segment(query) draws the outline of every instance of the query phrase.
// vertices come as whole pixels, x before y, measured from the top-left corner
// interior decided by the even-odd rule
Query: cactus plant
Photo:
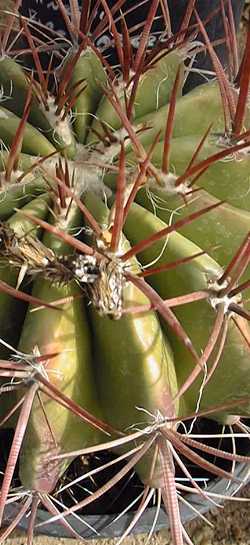
[[[20,33],[26,44],[22,50],[10,33],[15,18],[11,14],[1,38],[0,79],[1,90],[0,123],[1,150],[0,155],[0,307],[1,323],[0,346],[0,426],[12,426],[14,435],[0,493],[0,522],[4,521],[5,507],[9,501],[15,467],[19,464],[20,490],[12,490],[20,509],[10,526],[0,534],[1,544],[25,514],[29,512],[28,544],[32,542],[37,506],[42,505],[51,515],[50,523],[58,519],[75,537],[77,533],[66,518],[102,496],[134,468],[145,487],[127,534],[155,495],[166,506],[174,544],[191,543],[180,518],[181,486],[175,479],[175,464],[182,468],[192,490],[211,501],[209,493],[201,489],[182,460],[182,456],[219,477],[234,479],[234,474],[203,458],[204,452],[232,462],[249,462],[250,458],[205,445],[187,432],[179,433],[187,420],[205,416],[230,427],[233,434],[249,432],[241,419],[250,415],[249,303],[250,217],[249,184],[249,33],[239,73],[226,77],[191,0],[181,32],[161,40],[149,51],[147,44],[154,16],[162,2],[153,0],[137,52],[132,51],[125,20],[121,17],[122,41],[115,23],[120,4],[111,9],[101,0],[105,14],[99,32],[110,25],[119,62],[118,71],[97,48],[88,33],[91,15],[73,3],[70,16],[60,0],[56,2],[71,36],[71,43],[43,42],[43,32],[34,34],[32,21],[20,20]],[[51,494],[73,458],[111,449],[125,464],[108,482],[87,498],[60,512]],[[202,45],[193,39],[199,30],[214,67],[214,79],[182,97],[182,87],[187,75],[186,58],[193,59]],[[42,66],[40,55],[45,49],[52,56],[45,72]],[[55,54],[61,63],[54,73],[52,64]],[[187,29],[193,12],[197,21]],[[235,38],[231,28],[228,39]]]

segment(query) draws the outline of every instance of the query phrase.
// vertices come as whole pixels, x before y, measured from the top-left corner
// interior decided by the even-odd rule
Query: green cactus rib
[[[230,322],[228,328],[225,344],[217,369],[202,393],[199,408],[204,409],[249,395],[250,374],[249,361],[249,350],[234,322]],[[205,254],[183,264],[176,269],[150,276],[148,281],[154,287],[164,300],[199,291],[210,291],[212,286],[219,280],[222,270],[211,257]],[[218,311],[213,308],[211,298],[209,296],[204,300],[192,302],[192,308],[187,305],[182,305],[175,308],[175,313],[191,339],[197,351],[200,355],[208,343]],[[200,249],[190,241],[178,233],[170,233],[168,240],[156,242],[153,246],[142,251],[138,256],[143,266],[157,260],[157,266],[197,254]],[[133,244],[158,232],[166,226],[162,221],[149,212],[145,215],[145,210],[138,205],[134,204],[131,209],[126,222],[125,229],[126,234]],[[173,350],[176,371],[180,387],[189,376],[194,366],[192,359],[184,346],[176,337],[173,331],[167,328],[167,334]],[[205,367],[203,374],[184,394],[187,410],[193,413],[197,407],[205,371]],[[236,414],[250,415],[250,409],[249,405],[242,407],[235,407]],[[227,410],[212,416],[222,421],[227,418]],[[213,353],[207,363],[207,373],[214,363]],[[140,223],[140,233],[133,227]],[[245,325],[243,330],[247,332]]]
[[[233,257],[247,235],[249,231],[250,221],[250,215],[249,211],[234,207],[222,202],[219,207],[211,210],[209,214],[202,216],[196,220],[195,224],[189,223],[177,230],[207,253],[219,264],[223,267],[226,267]],[[183,200],[181,196],[168,197],[164,189],[153,188],[150,195],[142,188],[138,193],[136,199],[137,203],[149,210],[166,223],[170,222],[174,223],[186,215],[191,214],[206,207],[219,202],[215,197],[203,190],[186,198],[186,206],[183,206]],[[246,309],[250,310],[250,288],[247,288],[242,295]],[[250,268],[249,264],[241,278],[241,282],[246,282],[249,278]]]
[[[73,158],[75,153],[75,143],[73,134],[70,130],[65,132],[61,130],[60,123],[60,116],[56,114],[57,106],[52,95],[45,93],[41,88],[41,97],[37,98],[34,91],[32,96],[29,117],[30,124],[33,128],[27,133],[26,146],[24,146],[23,151],[33,154],[46,155],[55,149],[66,150],[67,155]],[[0,58],[0,84],[5,98],[4,103],[5,107],[0,109],[0,119],[7,119],[7,115],[12,120],[8,122],[6,130],[7,131],[6,140],[10,139],[9,132],[15,129],[15,124],[20,116],[22,116],[27,96],[31,83],[21,66],[14,60],[7,57]],[[33,146],[30,151],[29,143],[32,147],[33,139],[40,146],[33,151]],[[40,132],[40,136],[35,132],[35,128]],[[16,115],[11,116],[8,112],[11,112]],[[2,132],[2,122],[1,124],[1,134]],[[50,151],[47,150],[50,145]],[[48,138],[49,142],[46,142]]]
[[[61,392],[96,416],[100,415],[95,389],[95,385],[91,360],[90,336],[81,290],[74,282],[66,285],[51,285],[50,280],[40,279],[35,282],[32,294],[46,302],[58,301],[67,298],[73,298],[72,302],[64,304],[61,309],[52,312],[47,308],[39,310],[34,314],[28,311],[26,315],[18,348],[22,352],[30,354],[37,352],[43,356],[57,354],[45,365],[44,370],[50,382],[58,388]],[[23,485],[29,489],[48,493],[53,490],[59,478],[71,460],[56,464],[47,473],[45,460],[49,454],[59,453],[62,448],[67,451],[94,444],[101,441],[102,433],[77,419],[72,413],[42,393],[41,398],[34,401],[20,456],[20,474]],[[52,249],[60,255],[65,255],[70,251],[70,247],[62,241],[58,241],[53,235],[46,233],[44,241],[47,247]],[[81,217],[79,209],[73,205],[68,215],[63,229],[70,232],[75,228],[79,228]]]
[[[95,339],[95,371],[97,379],[97,385],[101,406],[107,421],[116,428],[124,432],[138,421],[142,426],[154,421],[159,413],[165,418],[174,418],[178,413],[178,402],[174,404],[172,400],[177,391],[177,384],[174,363],[170,346],[162,331],[156,315],[153,311],[141,314],[131,314],[125,315],[119,320],[112,320],[107,316],[100,316],[94,309],[90,309],[90,317]],[[163,486],[161,475],[159,458],[157,462],[154,474],[150,476],[150,470],[152,463],[152,454],[146,456],[135,468],[143,481],[153,487]],[[107,225],[109,212],[105,205],[92,194],[88,194],[85,198],[85,203],[101,225]],[[139,289],[129,282],[124,290],[124,308],[143,305],[147,305],[149,301]],[[139,269],[137,261],[133,258],[125,267],[136,273]],[[119,248],[120,253],[130,248],[129,244],[124,237]],[[124,384],[131,384],[128,389]]]
[[[163,189],[165,186],[166,194],[171,201],[171,194],[174,194],[176,183],[176,194],[178,191],[178,184],[182,182],[187,185],[186,191],[188,192],[189,184],[191,190],[193,179],[195,178],[196,187],[200,187],[216,198],[224,201],[232,206],[245,210],[249,212],[250,208],[249,187],[249,162],[248,147],[247,143],[242,145],[238,144],[239,150],[234,152],[233,147],[230,154],[230,147],[222,143],[219,136],[213,134],[205,140],[194,164],[189,168],[195,152],[201,141],[201,136],[194,135],[172,138],[170,150],[170,163],[171,169],[169,178],[161,171],[164,151],[164,144],[161,142],[156,145],[152,157],[152,162],[159,171],[159,176]],[[133,163],[136,165],[135,153],[129,153],[127,157],[129,167],[133,173]],[[112,184],[112,178],[107,177],[107,182]],[[150,187],[157,187],[156,183]],[[180,188],[180,193],[184,192]]]
[[[5,342],[10,343],[15,347],[20,333],[22,321],[23,321],[26,305],[22,302],[15,299],[9,295],[0,292],[0,309],[1,337]],[[6,224],[7,228],[11,228],[18,237],[22,237],[32,231],[35,237],[36,230],[38,231],[30,220],[25,219],[17,212],[11,216],[11,217]],[[48,213],[49,199],[47,195],[44,195],[33,200],[22,209],[40,218],[45,219]],[[14,287],[16,286],[18,277],[18,271],[7,261],[1,258],[0,280],[5,282]],[[1,359],[5,357],[7,352],[9,356],[9,350],[6,350],[3,345],[0,348]]]
[[[136,98],[133,110],[133,119],[137,120],[151,112],[151,115],[168,102],[178,69],[181,67],[181,82],[179,86],[179,95],[181,92],[184,76],[183,53],[177,50],[169,53],[161,58],[155,60],[153,66],[146,71],[140,78],[136,92]],[[102,124],[104,123],[109,129],[114,130],[120,129],[122,125],[121,120],[116,113],[108,98],[104,95],[97,109],[95,117],[92,123],[88,139],[88,142],[93,141],[95,130],[104,135]],[[118,80],[116,85],[114,86],[114,90],[118,98],[124,106],[125,97],[133,87],[136,74],[131,73],[128,84]]]
[[[103,94],[103,89],[107,83],[106,73],[100,60],[94,52],[89,48],[83,51],[75,65],[72,71],[70,82],[71,87],[77,89],[77,85],[84,84],[84,90],[78,94],[74,106],[74,130],[77,136],[77,140],[81,143],[85,142],[87,132],[92,122],[92,116],[95,115],[97,108]]]
[[[0,292],[0,339],[15,349],[17,346],[25,316],[27,305],[23,302],[3,292]],[[27,219],[23,220],[23,216],[18,213],[13,214],[6,224],[7,228],[11,228],[17,236],[21,237],[28,233],[32,230],[33,234],[39,236],[39,229],[35,228],[33,223]],[[24,207],[25,210],[40,218],[45,219],[48,213],[49,199],[47,195],[35,199]],[[0,281],[7,282],[10,286],[15,287],[18,279],[18,270],[16,270],[5,260],[1,260],[0,267]],[[0,414],[0,420],[2,420],[12,407],[13,401],[12,396],[7,393],[1,393]],[[0,358],[3,359],[10,357],[12,350],[2,343],[0,345]],[[7,383],[6,379],[0,379],[0,387]],[[5,426],[9,426],[12,424],[8,421]]]

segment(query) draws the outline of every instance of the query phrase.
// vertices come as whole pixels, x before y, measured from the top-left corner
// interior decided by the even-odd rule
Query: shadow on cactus
[[[120,541],[132,530],[150,503],[154,502],[156,512],[149,538],[154,530],[162,503],[168,515],[174,544],[192,543],[181,521],[180,505],[188,501],[188,491],[198,495],[213,504],[229,497],[204,490],[192,474],[187,460],[214,476],[227,479],[233,495],[244,483],[234,474],[236,462],[249,463],[249,457],[206,444],[204,436],[192,432],[196,420],[205,416],[223,425],[221,438],[227,425],[234,446],[236,437],[249,437],[249,430],[243,419],[250,416],[249,317],[250,204],[249,199],[249,109],[248,105],[250,32],[240,68],[235,50],[230,54],[229,75],[225,75],[202,22],[191,0],[178,35],[170,33],[168,14],[159,0],[152,1],[137,50],[133,50],[125,18],[121,14],[121,0],[110,10],[103,0],[104,17],[90,40],[89,36],[93,19],[87,4],[68,15],[61,1],[56,1],[72,40],[63,40],[58,35],[46,37],[46,29],[21,17],[19,34],[13,38],[14,12],[1,38],[0,80],[1,90],[0,123],[1,150],[0,157],[0,304],[1,324],[0,347],[0,426],[13,428],[13,440],[2,481],[0,500],[0,519],[4,526],[9,503],[19,507],[13,520],[0,534],[1,544],[25,516],[29,516],[28,541],[31,545],[34,529],[58,521],[75,537],[79,537],[71,518],[109,491],[134,469],[143,484],[132,519]],[[69,508],[58,501],[58,486],[73,458],[112,451],[117,457],[76,478],[78,483],[124,461],[113,475],[92,493]],[[183,97],[182,87],[202,47],[213,61],[214,78]],[[104,53],[97,50],[93,41],[111,27],[119,67],[110,65]],[[148,48],[149,34],[158,9],[167,29],[152,49]],[[223,16],[227,31],[227,48],[236,43],[230,1]],[[37,507],[42,506],[52,517],[36,525]],[[216,458],[231,462],[231,471],[216,464]],[[188,483],[184,485],[175,475],[179,467]],[[50,59],[45,70],[40,59],[45,51]],[[15,488],[13,476],[18,471],[21,485]],[[196,40],[198,31],[203,37],[204,45]],[[60,62],[55,70],[54,57]]]

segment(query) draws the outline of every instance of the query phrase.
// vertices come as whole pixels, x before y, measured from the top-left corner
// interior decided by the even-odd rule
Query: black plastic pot
[[[116,515],[90,515],[76,519],[74,516],[67,517],[68,521],[77,532],[83,537],[87,539],[95,538],[116,537],[121,536],[133,518],[133,511],[119,517]],[[208,492],[225,495],[229,497],[233,495],[250,480],[250,466],[247,464],[237,464],[234,475],[242,484],[238,482],[229,482],[225,479],[217,479],[213,481],[207,486],[206,491]],[[181,504],[181,518],[184,523],[192,520],[198,516],[197,512],[204,514],[214,507],[212,504],[196,494],[191,494],[184,497],[194,509],[192,510],[188,506]],[[154,522],[155,514],[155,508],[148,508],[140,519],[134,529],[132,533],[149,533]],[[42,526],[38,532],[55,537],[69,537],[68,531],[59,524],[54,523]],[[161,508],[157,522],[154,530],[169,529],[169,520],[163,508]],[[20,509],[20,505],[13,503],[7,507],[5,515],[5,523],[8,524],[16,515]],[[37,517],[37,524],[48,520],[50,517],[45,511],[39,510]],[[26,530],[28,526],[28,518],[24,517],[19,524],[19,528]],[[95,528],[98,535],[91,530],[90,527]],[[223,504],[223,501],[215,499],[217,503]]]

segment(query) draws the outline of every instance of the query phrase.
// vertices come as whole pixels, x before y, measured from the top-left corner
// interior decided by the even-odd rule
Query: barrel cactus
[[[192,1],[180,32],[176,36],[166,32],[151,50],[147,47],[154,15],[162,2],[153,0],[137,51],[132,50],[125,20],[121,18],[122,38],[115,25],[120,2],[111,11],[103,0],[104,15],[99,32],[110,25],[120,67],[112,67],[104,53],[98,51],[88,33],[91,14],[72,3],[72,12],[68,15],[61,0],[57,4],[72,39],[61,44],[58,37],[45,43],[30,21],[21,20],[18,37],[13,37],[15,16],[11,14],[1,38],[0,79],[1,98],[0,111],[0,262],[0,304],[1,324],[0,347],[0,425],[15,430],[0,494],[0,518],[4,523],[5,507],[13,497],[20,505],[15,518],[0,536],[1,544],[25,514],[29,513],[28,540],[31,544],[38,505],[42,505],[51,515],[50,521],[59,520],[74,536],[78,535],[66,518],[100,497],[134,467],[145,487],[139,506],[127,531],[131,530],[155,494],[158,507],[163,500],[168,515],[174,544],[190,542],[180,519],[179,505],[183,488],[175,479],[175,464],[180,466],[189,481],[188,488],[209,499],[209,493],[199,487],[182,460],[183,456],[219,477],[234,479],[234,475],[202,457],[205,452],[230,461],[249,461],[248,457],[210,447],[194,439],[191,433],[179,433],[186,420],[204,415],[230,427],[233,434],[248,431],[241,419],[250,415],[249,305],[250,211],[249,174],[249,61],[250,33],[236,79],[236,57],[232,58],[230,77],[225,75]],[[110,450],[127,463],[104,486],[88,497],[60,513],[51,495],[74,456]],[[199,48],[205,47],[213,62],[214,78],[182,97],[183,85]],[[13,474],[18,463],[21,488],[12,491]],[[45,70],[40,61],[45,50],[50,59]],[[194,40],[198,30],[203,36],[205,46]],[[193,12],[197,22],[187,30]],[[27,44],[18,47],[19,35]],[[58,58],[57,69],[52,64]]]

